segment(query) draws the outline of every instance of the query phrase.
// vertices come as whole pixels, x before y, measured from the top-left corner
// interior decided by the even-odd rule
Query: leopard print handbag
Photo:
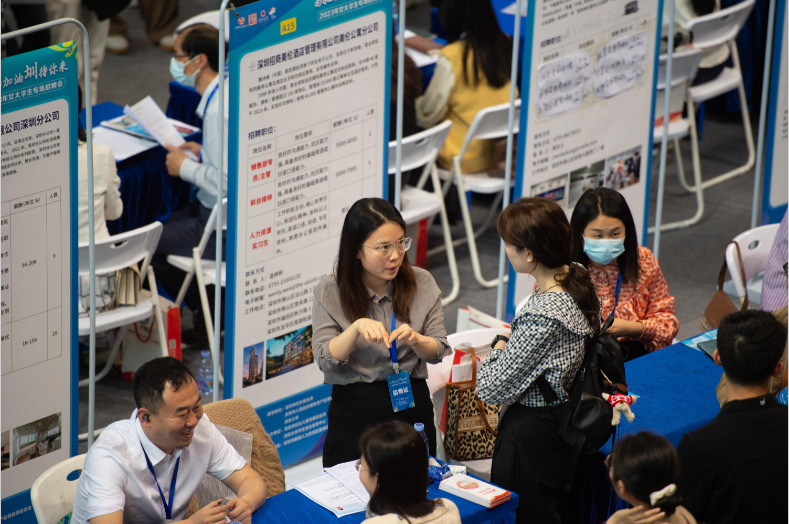
[[[444,442],[447,457],[457,460],[471,460],[492,458],[499,417],[500,405],[486,404],[478,398],[476,377],[477,373],[476,356],[473,347],[469,347],[472,363],[472,380],[447,383],[446,389],[446,430]]]

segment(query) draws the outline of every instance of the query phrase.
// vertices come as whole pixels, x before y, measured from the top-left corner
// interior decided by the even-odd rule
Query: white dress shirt
[[[222,481],[247,463],[204,414],[195,428],[192,441],[188,447],[176,449],[172,455],[167,454],[149,440],[142,429],[135,410],[130,419],[113,423],[102,433],[88,452],[78,485],[72,517],[73,524],[84,524],[99,516],[123,510],[123,523],[153,524],[165,522],[165,511],[156,483],[146,463],[143,446],[154,469],[159,485],[168,503],[172,476],[176,461],[180,457],[172,514],[174,521],[182,520],[187,508],[203,477],[207,473]]]
[[[220,116],[224,118],[224,157],[221,163],[223,176],[223,197],[227,195],[228,179],[227,175],[228,141],[229,130],[228,125],[228,95],[229,89],[227,79],[225,83],[225,101],[220,115],[220,109],[218,88],[214,94],[214,89],[218,87],[219,76],[211,81],[206,89],[196,110],[196,114],[203,119],[203,142],[201,152],[201,162],[196,162],[190,159],[185,159],[180,168],[179,174],[183,180],[196,185],[199,189],[196,196],[201,205],[210,209],[216,204],[217,186],[217,174],[220,168],[219,151],[219,138],[217,134],[217,126]]]
[[[94,228],[96,241],[110,237],[106,221],[120,218],[123,211],[120,189],[121,181],[117,173],[115,158],[112,151],[107,145],[93,143],[93,170],[94,193]],[[79,143],[78,148],[78,221],[79,243],[87,243],[89,235],[89,204],[88,200],[87,143]]]

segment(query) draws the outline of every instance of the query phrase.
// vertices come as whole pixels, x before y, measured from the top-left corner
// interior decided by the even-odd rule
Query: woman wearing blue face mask
[[[669,294],[666,282],[657,260],[648,248],[639,246],[633,217],[623,196],[615,190],[603,187],[586,191],[576,205],[571,218],[573,261],[586,265],[596,286],[598,295],[602,302],[601,315],[605,317],[613,314],[616,320],[608,331],[620,337],[620,341],[627,349],[629,360],[671,344],[679,329],[679,322],[675,313],[674,298]]]

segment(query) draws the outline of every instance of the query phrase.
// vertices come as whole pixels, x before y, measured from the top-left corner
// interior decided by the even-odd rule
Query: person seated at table
[[[152,523],[182,520],[192,498],[205,475],[213,475],[238,495],[223,505],[218,500],[209,504],[188,519],[192,524],[220,524],[229,520],[250,524],[252,515],[266,500],[267,487],[260,475],[252,469],[204,414],[194,375],[184,363],[172,357],[160,357],[143,364],[134,375],[132,389],[137,408],[129,419],[116,422],[107,427],[88,451],[76,490],[72,522],[78,524]]]
[[[218,30],[206,24],[197,24],[186,28],[177,35],[175,42],[175,53],[171,60],[170,69],[174,79],[181,84],[194,87],[202,97],[195,113],[203,119],[203,145],[193,142],[187,142],[180,147],[167,146],[166,166],[169,174],[195,185],[197,190],[195,203],[173,213],[165,224],[153,262],[158,281],[172,298],[176,297],[185,276],[184,272],[168,264],[166,260],[167,255],[192,256],[192,251],[199,243],[212,210],[217,202],[217,174],[221,168],[223,175],[223,198],[227,193],[227,97],[222,105],[218,96]],[[194,311],[199,311],[200,299],[194,279],[185,299],[186,305]],[[220,117],[225,118],[224,159],[218,159],[220,137],[217,136],[217,122]],[[202,256],[203,260],[216,260],[216,231],[211,236]],[[222,231],[222,259],[224,260],[226,232]],[[186,155],[187,149],[200,161],[195,161]],[[203,331],[195,329],[202,335]]]
[[[539,287],[519,311],[511,324],[511,333],[496,336],[491,343],[492,350],[478,372],[477,392],[480,399],[491,404],[511,404],[499,424],[492,461],[491,482],[518,494],[521,501],[517,511],[517,523],[562,523],[564,501],[559,491],[563,481],[574,466],[570,459],[572,448],[559,434],[560,424],[568,405],[570,385],[582,365],[587,338],[600,330],[600,304],[587,270],[579,264],[571,263],[570,227],[563,209],[555,201],[529,196],[509,205],[498,218],[497,229],[505,244],[508,259],[516,272],[533,275]],[[541,393],[553,390],[552,398]]]
[[[581,263],[588,268],[602,302],[601,315],[605,316],[614,315],[615,319],[608,332],[620,337],[620,343],[626,347],[628,360],[670,345],[679,330],[679,322],[676,316],[674,299],[669,293],[667,284],[657,260],[648,248],[639,245],[634,221],[627,202],[620,193],[612,189],[601,187],[585,191],[573,210],[571,221],[573,261]]]
[[[618,497],[630,504],[634,508],[617,510],[606,522],[606,524],[629,524],[633,523],[646,524],[696,524],[696,520],[690,512],[681,505],[682,499],[676,485],[679,480],[680,464],[674,446],[664,437],[648,432],[640,432],[625,437],[617,443],[615,448],[605,461],[613,488]]]
[[[677,51],[684,47],[692,47],[692,35],[683,26],[696,18],[710,14],[720,9],[720,0],[675,0],[674,25],[675,40],[674,47]],[[697,73],[691,85],[698,85],[715,79],[721,74],[730,56],[730,49],[727,42],[704,50]],[[669,16],[670,2],[664,2],[663,15],[663,35],[668,35],[670,17]],[[662,54],[666,54],[667,44],[667,36],[663,36],[661,49]]]
[[[509,102],[512,47],[512,39],[501,31],[493,8],[489,0],[432,0],[438,9],[439,18],[448,35],[448,44],[442,49],[432,78],[424,95],[416,100],[417,122],[419,126],[426,129],[449,119],[453,124],[438,158],[439,165],[446,169],[451,169],[454,156],[458,155],[470,125],[479,111],[489,107]],[[466,173],[475,173],[488,170],[493,162],[494,140],[476,140],[469,145],[461,164],[461,170]]]
[[[781,522],[786,518],[789,486],[787,479],[787,442],[789,438],[787,406],[778,403],[768,389],[769,380],[784,369],[780,359],[787,341],[787,330],[770,313],[756,310],[745,310],[730,314],[721,321],[717,334],[717,348],[713,353],[713,360],[723,368],[727,378],[728,401],[710,423],[699,429],[685,434],[677,447],[681,468],[679,488],[687,498],[686,507],[698,521],[710,523]],[[684,392],[695,393],[692,386]]]
[[[364,198],[355,202],[346,215],[341,233],[339,250],[333,274],[324,277],[315,287],[312,318],[314,355],[319,368],[324,374],[324,383],[332,385],[331,401],[328,410],[328,427],[323,450],[323,466],[329,467],[358,458],[359,437],[368,426],[394,419],[424,424],[431,454],[435,455],[436,441],[433,406],[426,380],[428,363],[436,363],[452,352],[443,323],[442,294],[430,273],[410,265],[406,253],[412,242],[405,235],[406,226],[399,211],[387,201],[379,198]],[[415,406],[394,412],[387,379],[393,372],[408,380]]]
[[[427,498],[426,493],[431,481],[427,474],[428,468],[428,457],[424,441],[420,435],[411,425],[399,420],[391,420],[370,428],[363,433],[359,441],[360,458],[356,465],[361,483],[370,495],[364,523],[375,524],[396,524],[404,521],[413,524],[461,524],[461,519],[457,506],[446,498],[436,500]]]
[[[416,122],[415,103],[416,98],[420,95],[422,86],[421,71],[409,55],[405,53],[404,68],[403,99],[402,138],[406,138],[421,131]],[[396,141],[397,117],[398,52],[397,37],[393,37],[392,44],[390,99],[389,142]],[[389,201],[394,203],[394,187],[395,175],[389,175]],[[411,171],[402,173],[401,185],[405,186],[410,180]]]

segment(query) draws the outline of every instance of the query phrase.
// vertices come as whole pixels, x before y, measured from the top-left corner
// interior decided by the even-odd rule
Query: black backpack
[[[601,394],[628,393],[622,350],[616,336],[606,333],[613,321],[613,317],[609,317],[602,326],[599,333],[588,340],[583,362],[570,387],[568,405],[561,421],[559,431],[560,435],[572,448],[570,468],[566,481],[565,489],[569,494],[580,454],[595,454],[609,439],[616,429],[612,425],[613,409],[609,402],[603,398]],[[535,382],[547,404],[551,404],[559,398],[548,382],[544,372]]]

